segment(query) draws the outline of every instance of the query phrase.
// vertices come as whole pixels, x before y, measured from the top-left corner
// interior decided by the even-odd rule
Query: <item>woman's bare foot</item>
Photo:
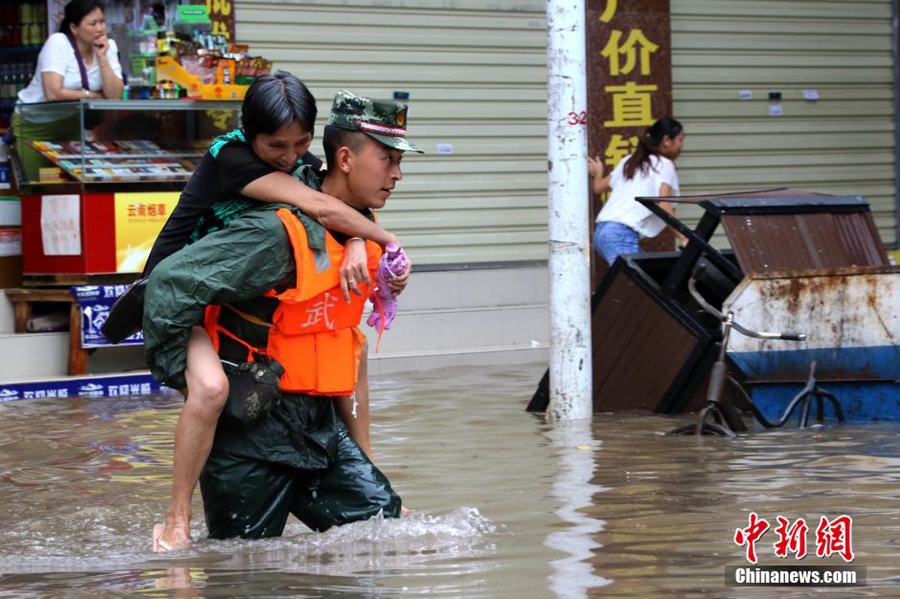
[[[192,541],[188,525],[167,525],[167,523],[159,523],[154,526],[152,541],[152,552],[166,552],[175,551],[187,548],[191,545]]]

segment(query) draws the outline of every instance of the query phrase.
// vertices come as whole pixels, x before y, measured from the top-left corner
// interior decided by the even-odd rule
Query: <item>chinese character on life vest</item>
[[[312,304],[307,310],[307,322],[302,325],[304,328],[316,325],[323,321],[327,329],[334,329],[334,322],[329,313],[329,309],[333,307],[337,302],[337,296],[332,296],[329,292],[325,292],[322,299]]]

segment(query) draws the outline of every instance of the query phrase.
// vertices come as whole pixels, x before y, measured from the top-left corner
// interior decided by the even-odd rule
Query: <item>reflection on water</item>
[[[371,520],[316,535],[293,520],[282,538],[256,541],[202,541],[178,555],[157,555],[149,552],[149,533],[167,504],[172,435],[180,403],[173,397],[25,400],[0,406],[0,597],[299,597],[358,598],[436,596],[449,598],[714,597],[892,597],[900,595],[898,570],[900,463],[900,425],[888,424],[753,434],[736,439],[665,437],[663,433],[688,420],[646,415],[598,415],[593,421],[554,426],[522,411],[543,369],[539,364],[510,368],[463,368],[374,381],[374,440],[378,462],[414,513],[402,520]],[[855,565],[866,566],[869,584],[860,588],[726,588],[725,566],[743,565],[743,550],[732,542],[735,528],[746,526],[751,510],[774,523],[777,514],[814,523],[822,516],[852,515]],[[757,546],[761,564],[785,563],[772,555],[771,537]],[[202,516],[194,524],[194,537],[205,536]],[[812,557],[803,565],[822,565],[836,562]]]
[[[544,544],[567,555],[551,562],[554,572],[550,578],[550,588],[556,596],[574,599],[587,598],[589,589],[610,584],[610,580],[594,575],[590,558],[594,549],[600,546],[595,540],[595,534],[603,530],[603,522],[582,512],[583,508],[588,508],[593,504],[594,494],[606,490],[602,487],[591,483],[596,470],[594,451],[600,448],[600,443],[592,439],[591,422],[587,420],[558,423],[546,433],[559,453],[558,473],[552,486],[553,494],[560,504],[557,515],[569,525],[548,535]]]

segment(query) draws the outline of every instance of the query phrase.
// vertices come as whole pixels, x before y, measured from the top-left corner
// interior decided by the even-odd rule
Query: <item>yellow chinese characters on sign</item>
[[[604,23],[609,23],[613,18],[616,14],[617,8],[617,0],[607,0],[605,9],[599,18],[600,21]]]
[[[624,33],[620,30],[615,30],[611,33],[609,41],[600,54],[609,60],[609,72],[611,76],[629,75],[639,63],[639,70],[641,75],[651,75],[651,55],[660,48],[646,37],[641,29],[633,29],[624,42],[620,42]],[[623,56],[625,60],[624,64],[620,61]]]
[[[653,124],[654,120],[652,114],[652,93],[658,90],[658,85],[638,85],[633,82],[619,86],[607,86],[603,89],[612,95],[613,119],[603,123],[608,127],[624,127],[647,126]]]
[[[647,129],[658,119],[672,114],[671,9],[672,0],[589,0],[585,4],[587,39],[587,66],[589,105],[588,132],[589,155],[602,161],[607,174],[638,148]],[[664,250],[671,240],[670,235],[668,239],[660,239],[658,245],[642,242],[642,248]],[[591,204],[591,216],[595,216],[600,205]]]
[[[163,193],[116,193],[114,201],[116,253],[116,271],[122,273],[138,273],[142,272],[152,246],[169,216],[177,204],[180,192],[165,192]]]
[[[227,41],[232,41],[234,30],[234,18],[232,0],[207,0],[207,7],[209,16],[212,23],[212,33],[222,35]]]
[[[626,138],[618,134],[613,134],[604,152],[605,159],[604,163],[610,167],[610,169],[615,168],[622,159],[634,152],[638,144],[638,137],[634,136]]]

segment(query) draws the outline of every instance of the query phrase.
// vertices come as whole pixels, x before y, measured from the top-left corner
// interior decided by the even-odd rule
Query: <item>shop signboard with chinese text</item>
[[[608,174],[624,156],[633,152],[643,131],[661,117],[672,116],[672,93],[670,5],[668,0],[588,0],[586,9],[588,112],[586,120],[589,128],[588,155],[601,157]],[[667,230],[655,238],[641,243],[644,249],[669,250],[674,248],[672,232]],[[591,213],[592,222],[599,206],[595,206]]]
[[[235,25],[234,4],[234,0],[206,0],[209,17],[212,24],[212,34],[222,34],[226,40],[234,42],[235,36]]]
[[[116,273],[139,273],[143,271],[144,265],[154,242],[177,203],[180,196],[179,192],[164,192],[162,193],[116,193],[114,201],[115,229]]]

